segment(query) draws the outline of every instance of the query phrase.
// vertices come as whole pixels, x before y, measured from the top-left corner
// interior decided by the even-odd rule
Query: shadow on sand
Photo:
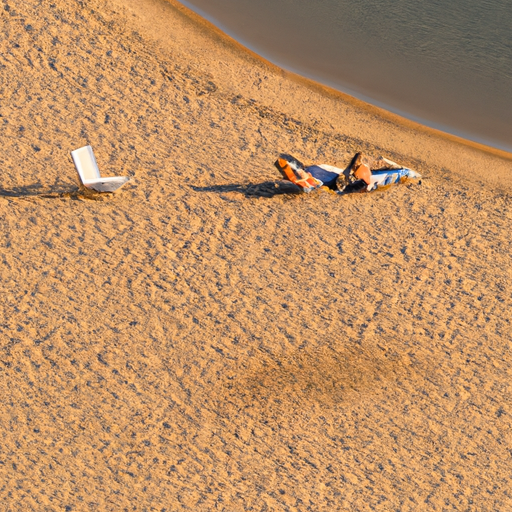
[[[269,181],[258,184],[243,185],[241,184],[232,184],[201,187],[193,186],[192,189],[199,192],[212,192],[221,193],[236,192],[244,195],[247,197],[265,197],[270,198],[279,195],[293,195],[301,193],[301,189],[297,186],[290,182],[284,181]]]
[[[63,187],[46,187],[41,184],[38,183],[19,187],[14,187],[10,189],[0,188],[0,197],[23,199],[45,198],[56,199],[65,198],[80,199],[101,200],[106,196],[112,196],[112,193],[107,193],[101,194],[82,189],[77,186],[73,187],[69,186]]]

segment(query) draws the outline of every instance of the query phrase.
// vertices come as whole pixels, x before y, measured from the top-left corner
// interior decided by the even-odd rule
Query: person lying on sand
[[[287,154],[281,154],[274,164],[284,177],[299,187],[306,193],[320,187],[325,187],[341,194],[356,192],[368,192],[391,185],[411,180],[417,181],[421,180],[421,175],[414,171],[382,157],[372,159],[359,151],[353,158],[350,164],[345,170],[326,164],[312,165],[307,167],[295,158]]]

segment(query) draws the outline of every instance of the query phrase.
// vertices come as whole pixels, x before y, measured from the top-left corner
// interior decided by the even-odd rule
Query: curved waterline
[[[281,0],[273,3],[268,0],[181,0],[182,4],[210,22],[244,46],[273,64],[421,124],[467,140],[512,153],[512,133],[509,120],[512,116],[512,100],[509,92],[512,88],[512,7],[504,4],[504,0],[469,1],[481,19],[475,19],[467,3],[456,8],[437,5],[423,5],[419,11],[416,3],[409,1],[367,0],[361,4],[350,0],[324,0],[315,4],[294,0]],[[479,24],[493,28],[494,38],[490,43],[478,30]],[[498,25],[494,24],[497,17],[504,21]],[[450,32],[445,30],[447,23],[451,28]]]

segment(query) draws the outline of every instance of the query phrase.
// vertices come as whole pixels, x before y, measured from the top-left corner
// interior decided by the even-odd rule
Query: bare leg
[[[362,180],[368,185],[370,184],[371,180],[371,171],[369,167],[365,164],[360,164],[359,166],[354,169],[354,176],[358,179]]]

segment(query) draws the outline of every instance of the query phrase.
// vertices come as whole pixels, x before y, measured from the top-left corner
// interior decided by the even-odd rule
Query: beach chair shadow
[[[88,191],[100,193],[112,193],[120,188],[131,179],[127,177],[101,177],[97,163],[91,146],[88,145],[70,152],[77,171],[81,189],[86,192]]]
[[[202,187],[192,186],[193,190],[200,192],[212,192],[221,193],[236,192],[242,194],[247,197],[265,197],[270,198],[279,195],[295,195],[301,193],[301,189],[292,183],[282,180],[284,181],[269,181],[257,184],[244,185],[240,184],[231,184]]]
[[[50,188],[45,187],[40,183],[35,183],[37,184],[28,185],[21,187],[16,187],[9,189],[0,188],[0,197],[15,198],[35,198],[39,197],[44,198],[53,198],[76,197],[80,195],[80,191],[78,187],[55,189],[54,187]]]

